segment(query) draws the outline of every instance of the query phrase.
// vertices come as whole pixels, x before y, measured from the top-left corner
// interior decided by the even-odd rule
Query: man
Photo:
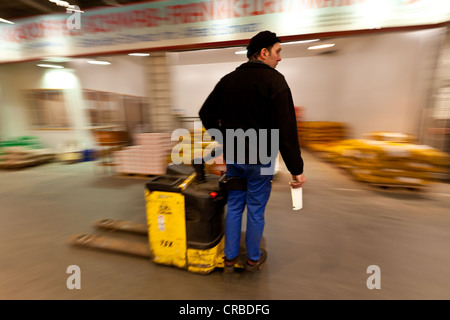
[[[274,69],[281,60],[281,42],[274,32],[262,31],[252,38],[247,48],[247,56],[250,60],[243,64],[220,80],[208,97],[199,112],[204,127],[214,137],[214,129],[218,129],[222,135],[227,177],[239,177],[246,181],[246,190],[230,190],[228,195],[227,210],[225,221],[225,272],[233,272],[240,248],[241,223],[244,210],[247,206],[247,222],[245,239],[247,254],[245,269],[250,272],[261,268],[267,257],[266,251],[260,247],[264,226],[264,213],[271,191],[274,163],[279,151],[293,179],[291,185],[297,188],[302,187],[306,180],[303,173],[303,162],[299,145],[295,112],[291,91],[282,74]],[[236,136],[236,132],[243,134],[246,139]],[[273,152],[267,158],[266,154],[269,150]]]

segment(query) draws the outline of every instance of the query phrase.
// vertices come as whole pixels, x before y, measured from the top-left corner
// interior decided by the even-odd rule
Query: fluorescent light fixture
[[[84,11],[77,9],[78,7],[73,5],[69,5],[66,10],[67,10],[68,14],[69,13],[73,12],[84,13]]]
[[[111,63],[107,61],[93,60],[89,60],[86,62],[90,64],[103,65],[110,65]]]
[[[336,44],[332,43],[330,44],[325,44],[319,45],[308,47],[308,50],[314,50],[321,49],[325,48],[332,47]]]
[[[321,39],[311,39],[309,40],[304,40],[296,41],[281,43],[282,45],[297,44],[306,43],[318,41]]]
[[[56,0],[48,0],[53,3],[54,3],[59,6],[61,6],[67,8],[68,11],[78,12],[80,13],[84,13],[84,11],[79,10],[79,7],[74,5],[72,5],[66,1]]]
[[[48,64],[37,64],[37,66],[47,68],[53,68],[60,69],[64,68],[63,66]]]
[[[68,62],[72,60],[71,58],[63,57],[47,57],[42,60],[43,62],[60,63]]]
[[[127,55],[134,56],[150,56],[150,53],[130,53]]]
[[[310,39],[308,40],[301,40],[297,41],[283,42],[280,44],[284,45],[297,44],[307,43],[311,42],[320,41],[320,39]],[[244,50],[240,51],[236,51],[235,54],[239,55],[248,53],[247,52],[247,50]]]
[[[0,18],[0,22],[2,22],[10,24],[16,24],[14,22],[4,19]]]

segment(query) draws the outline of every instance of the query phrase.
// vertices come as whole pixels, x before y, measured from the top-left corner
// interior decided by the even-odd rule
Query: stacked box
[[[305,111],[304,107],[296,106],[293,108],[295,109],[296,119],[297,122],[300,122],[304,121],[304,113]]]
[[[63,163],[68,164],[72,164],[81,162],[83,160],[83,156],[82,151],[79,147],[77,141],[72,141],[68,140],[65,144],[62,150],[58,153],[57,158],[57,160]],[[104,151],[103,148],[99,151],[101,155]]]
[[[306,122],[298,122],[297,125],[298,134],[300,145],[310,148],[315,146],[319,144],[329,144],[346,139],[347,135],[347,130],[346,125],[340,122],[320,121],[308,121]]]
[[[157,175],[164,174],[170,158],[170,153],[174,144],[171,140],[171,133],[139,133],[134,136],[135,145],[126,147],[118,151],[113,152],[113,159],[117,173],[128,174]]]
[[[363,139],[354,139],[352,140],[345,140],[335,145],[324,148],[328,160],[347,170],[356,180],[366,182],[373,184],[388,185],[397,185],[419,187],[428,185],[433,181],[435,174],[447,172],[450,165],[450,155],[429,146],[406,143],[401,143],[386,141]]]

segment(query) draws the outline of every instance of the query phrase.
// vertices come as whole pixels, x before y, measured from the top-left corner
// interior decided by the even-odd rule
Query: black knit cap
[[[281,41],[276,35],[276,34],[267,30],[265,31],[260,32],[252,38],[251,39],[249,44],[247,47],[247,57],[249,58],[256,53],[265,48],[269,47],[274,44]]]

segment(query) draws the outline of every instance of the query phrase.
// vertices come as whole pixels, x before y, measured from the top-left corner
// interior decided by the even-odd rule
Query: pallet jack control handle
[[[220,155],[224,151],[220,150],[218,153],[215,149],[212,149],[210,153],[207,155],[202,156],[204,157],[198,157],[193,159],[192,164],[196,172],[196,180],[199,184],[200,183],[206,182],[205,175],[205,168],[204,170],[205,159],[212,159]]]
[[[198,158],[193,160],[193,166],[196,172],[196,180],[198,183],[202,183],[206,181],[205,176],[204,162],[203,158],[200,159]]]

